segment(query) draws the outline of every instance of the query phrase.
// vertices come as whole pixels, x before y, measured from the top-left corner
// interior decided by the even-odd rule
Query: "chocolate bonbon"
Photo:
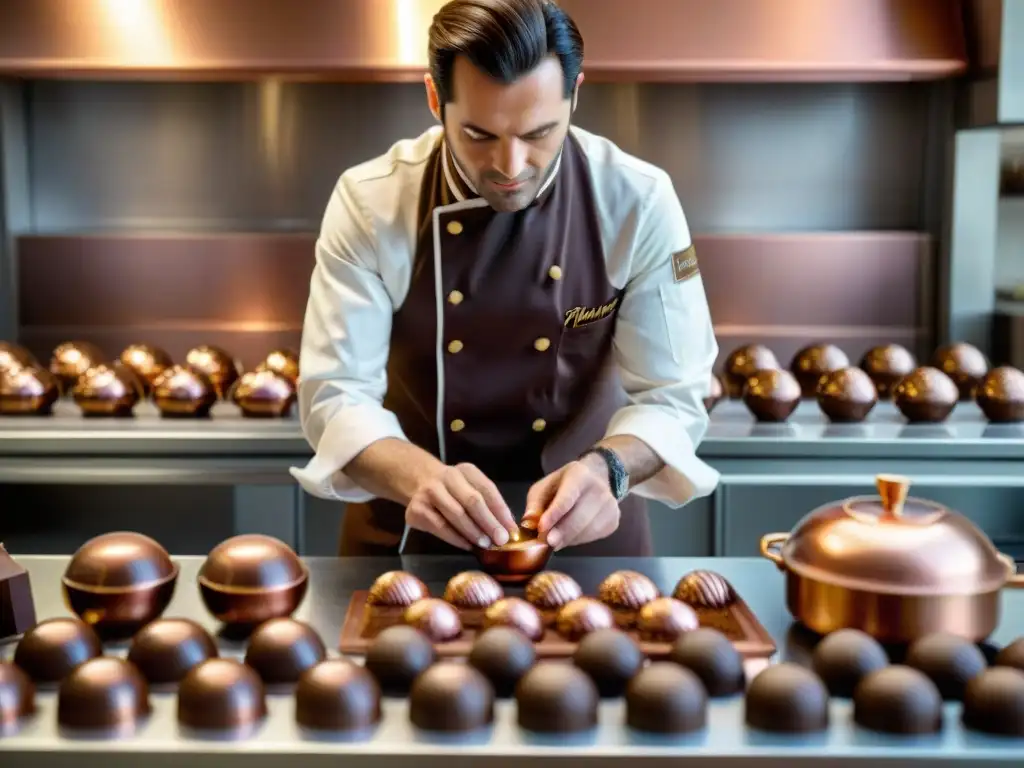
[[[987,663],[983,653],[974,643],[954,635],[935,633],[921,638],[911,644],[907,651],[904,663],[924,673],[934,682],[943,698],[948,701],[957,701],[962,699],[965,686],[968,682],[986,669]]]
[[[726,636],[713,628],[699,628],[681,636],[674,642],[670,651],[669,659],[674,662],[689,669],[699,677],[708,693],[713,698],[730,696],[743,692],[746,681],[742,657]]]
[[[862,679],[854,691],[854,721],[860,726],[874,731],[905,735],[935,733],[941,729],[943,722],[942,697],[937,687],[923,672],[904,665],[892,665],[871,673]]]
[[[461,609],[485,609],[504,597],[504,589],[492,576],[481,571],[466,571],[457,574],[448,581],[444,593],[444,600]]]
[[[58,692],[57,721],[64,728],[123,732],[133,730],[141,719],[151,712],[148,687],[145,679],[133,664],[116,657],[93,658],[80,665],[61,681]]]
[[[177,720],[184,726],[201,730],[234,731],[250,728],[262,720],[267,713],[264,685],[256,672],[240,662],[232,659],[216,658],[204,662],[191,669],[180,683],[177,702]]]
[[[594,682],[601,697],[617,697],[622,695],[628,683],[643,666],[644,656],[636,642],[626,633],[617,629],[604,629],[593,632],[582,638],[573,655],[572,660],[575,665],[586,673]]]
[[[847,698],[851,697],[857,685],[863,677],[890,664],[888,657],[880,642],[864,632],[853,629],[842,629],[827,636],[815,647],[812,657],[812,666],[814,670],[824,682],[832,696]]]
[[[645,605],[660,596],[658,588],[650,578],[640,572],[629,570],[620,570],[612,573],[601,582],[598,588],[598,599],[611,609],[617,623],[623,627],[630,627],[635,624],[638,611]]]
[[[601,629],[611,628],[615,623],[611,608],[593,598],[583,597],[572,601],[561,608],[557,615],[555,624],[557,632],[564,638],[571,641],[576,641],[591,632]]]
[[[530,640],[535,642],[540,640],[544,633],[544,623],[538,610],[521,598],[513,597],[500,599],[488,607],[485,612],[483,622],[483,629],[500,626],[509,626],[520,632]]]
[[[748,688],[745,699],[745,719],[748,726],[764,731],[788,733],[809,733],[824,731],[829,726],[829,695],[824,683],[810,670],[790,662],[783,662],[766,668],[755,677]]]
[[[678,582],[673,592],[673,597],[695,608],[721,609],[730,606],[735,600],[736,596],[732,585],[721,575],[715,572],[701,569],[692,571],[684,575]]]
[[[407,694],[414,679],[435,661],[436,655],[433,645],[427,636],[411,626],[397,625],[385,629],[377,635],[367,650],[364,664],[378,682],[384,694],[391,696],[403,696]]]
[[[37,683],[57,683],[81,664],[102,654],[102,644],[97,634],[85,623],[77,619],[57,618],[42,621],[25,633],[15,649],[13,661]]]
[[[639,611],[636,625],[641,639],[648,642],[671,642],[684,633],[698,629],[699,619],[693,608],[681,601],[671,597],[661,597],[648,603]]]
[[[427,587],[419,578],[405,571],[388,571],[379,576],[372,585],[368,593],[367,604],[378,607],[398,607],[405,608],[420,600],[430,596]]]
[[[461,618],[456,608],[444,600],[435,598],[424,598],[406,608],[403,614],[403,621],[408,625],[421,631],[434,642],[444,642],[452,640],[460,636],[463,629]]]
[[[582,588],[573,578],[564,573],[557,571],[546,571],[536,575],[527,583],[524,596],[526,600],[539,610],[546,623],[552,623],[560,609],[569,603],[583,596]]]
[[[963,694],[962,722],[969,729],[981,732],[1005,736],[1024,737],[1024,672],[1010,667],[993,667],[982,672],[967,683]]]
[[[541,733],[575,733],[592,729],[597,725],[599,696],[596,686],[588,675],[574,665],[551,661],[538,662],[520,681],[515,692],[518,725],[525,730]]]
[[[508,626],[496,626],[482,632],[473,643],[467,662],[477,669],[489,679],[497,696],[503,698],[512,696],[518,682],[534,664],[536,659],[536,650],[534,644],[518,631]]]
[[[197,623],[187,619],[169,618],[155,621],[146,626],[133,637],[127,655],[127,660],[135,665],[151,685],[161,685],[177,683],[195,666],[219,655],[217,646],[211,635]]]
[[[489,680],[473,666],[457,662],[443,661],[434,664],[422,673],[414,682],[409,695],[409,714],[412,724],[419,729],[429,731],[462,733],[476,730],[488,725],[493,721],[495,692]]]
[[[297,723],[306,728],[340,733],[364,730],[377,724],[381,717],[381,692],[380,687],[373,675],[361,666],[342,659],[333,659],[323,661],[305,670],[300,677],[295,692],[295,714]]]
[[[700,679],[690,670],[669,662],[653,662],[633,677],[629,682],[625,692],[627,726],[643,732],[666,734],[678,734],[689,733],[703,729],[707,722],[707,707],[708,695]]]
[[[326,647],[317,632],[308,624],[289,618],[269,620],[258,627],[250,637],[245,656],[245,663],[255,670],[266,684],[275,685],[296,683],[304,671],[326,659]]]

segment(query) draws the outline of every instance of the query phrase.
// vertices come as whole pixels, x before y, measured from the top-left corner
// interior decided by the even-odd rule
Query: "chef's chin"
[[[507,192],[503,192],[487,184],[480,194],[495,211],[502,212],[514,212],[524,209],[530,205],[536,197],[537,188],[533,181],[525,183],[522,188]]]

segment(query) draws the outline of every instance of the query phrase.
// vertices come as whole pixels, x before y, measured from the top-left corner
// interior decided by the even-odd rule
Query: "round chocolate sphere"
[[[744,691],[746,680],[742,657],[726,636],[719,631],[709,628],[699,628],[682,635],[673,643],[669,657],[671,661],[689,669],[700,679],[709,696],[716,698],[731,696]]]
[[[744,403],[758,422],[785,422],[796,409],[801,398],[801,389],[795,377],[787,371],[779,369],[755,371],[749,378],[743,396]]]
[[[88,370],[103,363],[104,356],[101,350],[95,345],[89,342],[77,341],[69,341],[59,345],[54,349],[49,365],[50,372],[59,380],[62,393],[67,393],[71,391],[80,377]]]
[[[963,698],[962,719],[964,726],[972,730],[997,735],[1019,737],[1024,736],[1024,672],[1010,667],[993,667],[974,677],[966,686]]]
[[[495,693],[489,680],[473,666],[456,662],[438,662],[427,669],[413,682],[409,698],[409,714],[412,724],[421,730],[440,732],[466,732],[476,730],[493,723]]]
[[[519,726],[529,731],[544,733],[571,733],[584,731],[596,727],[598,718],[599,693],[591,677],[574,665],[551,661],[541,661],[523,676],[516,688],[517,720]]]
[[[874,382],[863,370],[853,367],[847,367],[822,375],[816,393],[818,405],[823,414],[833,423],[856,423],[864,420],[876,405],[878,397]]]
[[[507,626],[496,626],[482,632],[473,643],[468,660],[469,664],[476,668],[489,679],[498,697],[506,698],[512,696],[518,682],[534,664],[536,659],[536,651],[533,643],[516,630]]]
[[[962,342],[958,342],[938,348],[933,356],[932,365],[943,372],[952,379],[958,388],[961,400],[972,400],[982,379],[988,371],[989,367],[988,361],[980,350],[970,344]]]
[[[61,681],[59,688],[57,719],[61,726],[73,729],[90,729],[124,731],[133,729],[139,720],[151,713],[148,686],[144,677],[132,664],[119,658],[101,657],[87,661],[77,667]]]
[[[637,629],[642,640],[646,642],[672,642],[682,634],[698,629],[699,621],[696,611],[687,604],[672,597],[661,597],[648,603],[638,612]]]
[[[294,684],[306,670],[325,660],[327,654],[325,645],[316,631],[308,624],[289,618],[272,619],[260,625],[251,635],[245,656],[245,663],[255,670],[267,685]]]
[[[713,571],[698,569],[685,574],[676,584],[672,596],[677,599],[696,609],[720,609],[731,605],[735,600],[736,596],[732,585],[721,575]]]
[[[38,367],[39,363],[33,354],[26,348],[20,345],[4,341],[0,341],[0,371],[11,368],[26,367]]]
[[[195,666],[219,655],[215,641],[205,629],[191,620],[179,618],[156,620],[141,629],[132,639],[126,659],[136,666],[151,685],[161,685],[177,683]]]
[[[720,378],[716,375],[712,374],[710,382],[709,393],[703,400],[706,411],[710,413],[723,397],[725,392],[724,386]]]
[[[434,642],[447,642],[460,636],[462,632],[462,623],[458,610],[449,603],[441,599],[433,598],[425,598],[414,603],[403,612],[403,621],[408,625],[421,631]]]
[[[620,626],[629,627],[635,624],[638,611],[645,605],[660,596],[660,591],[651,579],[642,573],[630,570],[619,570],[611,574],[602,581],[598,587],[598,599],[611,609],[616,621]]]
[[[385,695],[394,696],[406,696],[414,679],[435,661],[435,653],[434,646],[426,635],[413,627],[404,625],[397,625],[386,628],[376,636],[367,649],[365,660],[365,667],[376,679]]]
[[[738,348],[729,354],[724,365],[724,380],[729,398],[738,399],[742,397],[750,376],[760,370],[779,369],[780,365],[776,356],[768,347],[760,344],[750,344]]]
[[[601,697],[612,698],[622,696],[627,684],[643,666],[644,655],[635,641],[624,632],[617,629],[605,629],[593,632],[583,638],[577,647],[572,658],[573,663],[587,674],[594,682]]]
[[[797,352],[791,362],[790,370],[796,378],[801,388],[802,393],[804,398],[814,398],[817,394],[819,382],[823,375],[840,370],[849,366],[850,362],[846,354],[835,345],[826,343],[807,346]]]
[[[610,628],[614,626],[615,622],[611,609],[606,605],[592,598],[582,597],[569,602],[558,611],[555,624],[558,634],[569,641],[577,641],[589,633],[597,630]]]
[[[517,630],[530,640],[534,642],[539,641],[544,633],[544,623],[538,610],[528,602],[519,597],[510,597],[500,599],[488,607],[485,612],[483,622],[483,629],[501,626],[507,626]]]
[[[504,597],[504,589],[492,576],[481,571],[465,571],[456,575],[449,580],[444,591],[444,600],[461,609],[485,609]]]
[[[19,726],[21,719],[35,713],[35,688],[27,674],[18,667],[12,664],[0,662],[0,737],[13,733]]]
[[[183,726],[204,730],[231,730],[249,728],[263,719],[267,712],[264,686],[258,674],[249,667],[233,659],[215,658],[201,663],[188,672],[179,685],[177,708],[177,719]]]
[[[227,351],[212,345],[200,345],[188,351],[185,360],[187,366],[204,374],[213,384],[219,398],[227,399],[229,392],[240,376],[240,365]]]
[[[152,400],[163,417],[170,418],[204,418],[208,416],[218,397],[214,384],[203,372],[185,366],[175,365],[167,368],[152,381]]]
[[[387,571],[377,578],[369,590],[367,601],[369,605],[381,607],[408,607],[417,601],[430,596],[429,591],[426,586],[419,578],[405,571]]]
[[[934,367],[919,367],[900,381],[893,389],[893,401],[906,419],[912,423],[935,423],[944,421],[952,412],[958,400],[959,392],[954,382],[944,373]]]
[[[1024,421],[1024,372],[1009,366],[1002,366],[990,370],[982,379],[976,393],[976,402],[988,420],[994,423],[1015,423]]]
[[[322,731],[343,732],[361,731],[377,724],[381,718],[381,691],[376,679],[362,666],[340,659],[331,659],[319,663],[305,670],[300,677],[295,692],[295,712],[297,724],[306,728]]]
[[[887,344],[872,348],[865,354],[859,363],[859,367],[865,371],[874,383],[879,399],[890,399],[893,389],[903,377],[910,374],[917,366],[917,361],[913,354],[904,347],[897,344]]]
[[[814,672],[791,662],[784,662],[767,667],[754,678],[746,692],[745,703],[745,719],[748,726],[765,731],[792,733],[807,733],[825,730],[829,723],[829,694],[824,684]]]
[[[14,664],[21,668],[37,684],[58,683],[84,662],[102,655],[103,651],[100,638],[90,626],[77,619],[57,618],[41,621],[23,635],[16,648],[13,659]]]
[[[833,697],[851,698],[857,685],[868,674],[888,666],[889,660],[885,650],[879,642],[864,632],[854,629],[842,629],[828,635],[815,647],[812,657],[812,667],[823,681]]]
[[[708,695],[700,679],[690,670],[669,662],[653,662],[634,676],[629,682],[625,692],[627,725],[635,730],[652,733],[667,734],[691,733],[706,727]]]
[[[170,355],[163,350],[149,345],[139,343],[130,345],[123,350],[119,357],[120,363],[133,371],[143,383],[144,394],[148,395],[152,390],[155,380],[173,363]]]
[[[556,571],[545,571],[534,576],[526,585],[524,595],[527,601],[539,610],[546,621],[553,621],[558,611],[567,604],[583,596],[582,588],[573,578],[564,573]]]
[[[294,350],[285,348],[272,351],[267,356],[256,368],[257,371],[268,370],[287,379],[294,385],[298,384],[300,376],[299,366],[300,360],[300,354]]]
[[[289,415],[296,400],[296,387],[289,379],[270,370],[249,371],[241,376],[230,391],[231,400],[238,406],[245,417],[256,418],[281,418]]]
[[[994,666],[1012,667],[1024,671],[1024,636],[1015,640],[1000,650],[993,661]]]
[[[44,416],[52,414],[53,408],[60,396],[60,389],[56,378],[48,370],[34,366],[21,366],[13,363],[5,367],[0,364],[0,415],[9,415]]]
[[[984,654],[974,643],[950,634],[936,633],[919,638],[909,646],[904,662],[908,666],[925,673],[937,687],[944,700],[958,701],[962,699],[964,690],[967,683],[987,668],[987,664]]]
[[[132,415],[135,406],[142,399],[143,393],[141,381],[130,369],[118,366],[96,365],[83,373],[76,381],[71,391],[72,397],[84,416],[95,417],[128,417]]]
[[[854,691],[854,720],[858,725],[874,731],[904,735],[934,733],[941,729],[943,720],[942,697],[937,687],[923,672],[904,665],[891,665],[871,673],[864,677]]]

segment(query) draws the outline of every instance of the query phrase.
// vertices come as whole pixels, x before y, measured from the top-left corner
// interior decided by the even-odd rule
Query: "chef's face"
[[[576,90],[571,98],[565,98],[562,67],[557,58],[551,56],[530,73],[508,85],[493,80],[461,55],[454,63],[452,89],[454,99],[445,104],[443,123],[447,141],[458,164],[480,194],[497,211],[510,212],[523,209],[535,199],[558,156],[569,127],[571,113],[575,108]],[[428,102],[435,117],[442,121],[436,90],[428,74],[427,81]],[[580,73],[576,85],[577,90],[584,77]]]

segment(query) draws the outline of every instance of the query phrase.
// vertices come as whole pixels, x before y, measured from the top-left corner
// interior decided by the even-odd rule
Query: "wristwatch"
[[[619,456],[613,451],[600,445],[585,452],[581,458],[590,454],[596,454],[602,458],[608,468],[610,489],[616,501],[621,501],[628,493],[630,485],[628,471]]]

